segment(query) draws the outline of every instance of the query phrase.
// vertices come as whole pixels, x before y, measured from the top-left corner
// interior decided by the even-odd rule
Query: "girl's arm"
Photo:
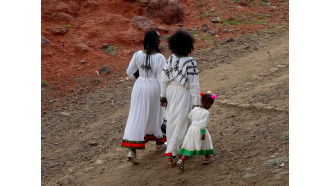
[[[136,59],[137,51],[133,56],[126,71],[127,76],[131,79],[133,80],[137,80],[136,79],[134,75],[138,69],[137,65],[136,64]]]
[[[200,131],[202,135],[205,134],[205,130],[207,122],[208,122],[209,116],[209,112],[207,111],[204,113],[203,114],[200,121]]]

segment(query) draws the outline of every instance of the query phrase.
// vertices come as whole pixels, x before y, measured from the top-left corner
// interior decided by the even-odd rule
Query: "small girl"
[[[184,141],[179,151],[183,155],[182,158],[177,161],[177,164],[183,171],[184,167],[184,162],[187,156],[199,155],[203,155],[205,156],[203,164],[208,164],[212,162],[212,159],[210,158],[210,154],[214,154],[214,151],[210,135],[206,127],[209,118],[209,114],[208,110],[214,102],[216,95],[208,91],[207,93],[203,93],[199,94],[202,96],[201,101],[202,104],[201,107],[194,107],[190,113],[188,117],[192,121],[191,125],[188,130],[184,139]]]

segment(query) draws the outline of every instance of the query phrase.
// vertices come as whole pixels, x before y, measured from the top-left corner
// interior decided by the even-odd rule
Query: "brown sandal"
[[[168,160],[169,167],[171,168],[175,166],[177,159],[178,158],[170,156]]]

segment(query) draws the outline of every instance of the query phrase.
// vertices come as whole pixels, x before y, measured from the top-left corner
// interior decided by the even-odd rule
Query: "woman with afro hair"
[[[197,64],[195,60],[188,55],[193,51],[194,40],[190,33],[184,30],[179,30],[169,38],[168,43],[169,48],[173,54],[168,59],[165,65],[162,73],[161,96],[160,100],[162,106],[166,106],[165,114],[167,122],[166,129],[167,147],[164,156],[169,156],[169,164],[171,168],[176,163],[176,157],[183,142],[188,126],[188,115],[193,107],[199,106],[200,102],[199,93],[200,91]]]

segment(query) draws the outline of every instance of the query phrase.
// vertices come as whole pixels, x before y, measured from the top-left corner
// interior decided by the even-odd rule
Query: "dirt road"
[[[126,149],[121,148],[120,144],[128,113],[130,93],[133,85],[133,81],[123,81],[114,86],[89,93],[63,108],[42,113],[42,185],[289,185],[289,116],[288,112],[289,104],[289,40],[288,31],[277,33],[239,38],[232,42],[219,43],[216,47],[193,56],[199,61],[201,91],[211,90],[219,96],[210,110],[211,115],[208,127],[216,153],[213,157],[215,161],[209,165],[201,165],[202,157],[193,157],[186,160],[185,171],[176,168],[169,168],[162,152],[155,152],[155,142],[149,142],[144,151],[138,151],[138,157],[142,162],[136,166],[126,162]]]

